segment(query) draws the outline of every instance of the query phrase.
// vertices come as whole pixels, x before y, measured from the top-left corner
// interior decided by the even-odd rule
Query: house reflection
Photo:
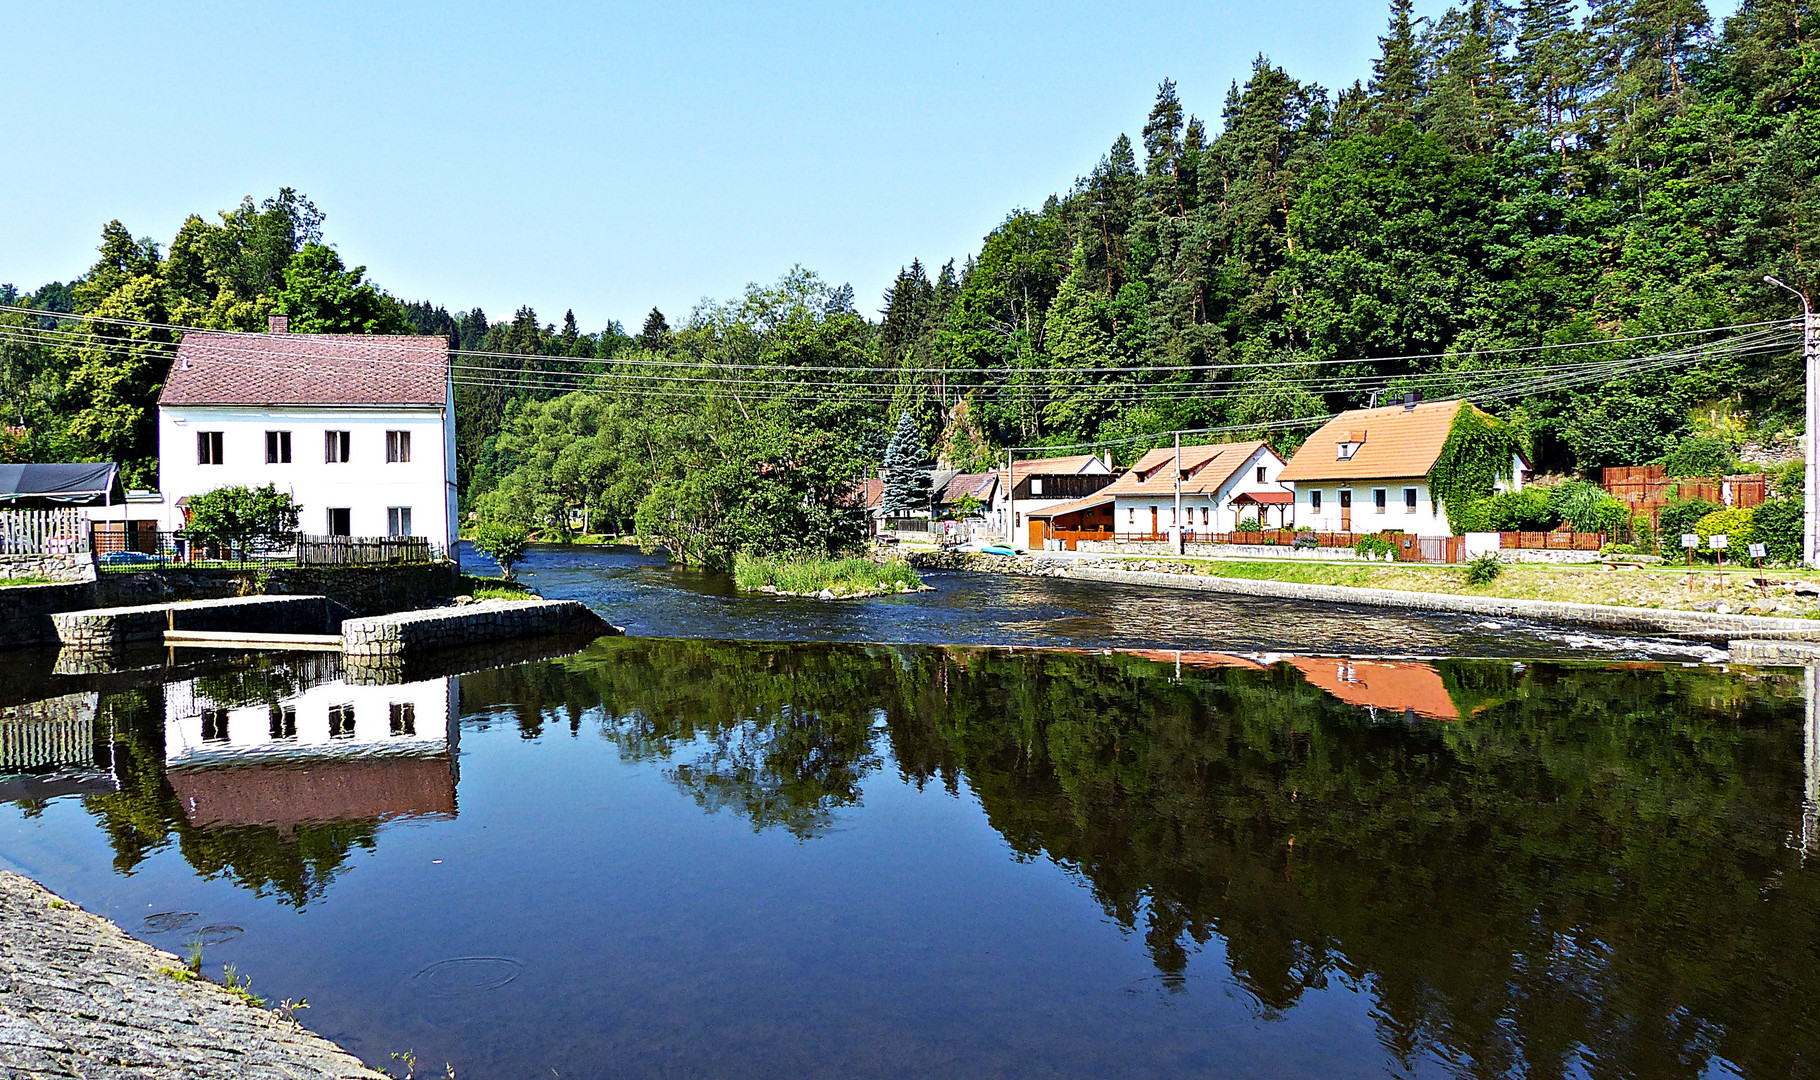
[[[269,826],[286,833],[304,824],[411,817],[453,817],[456,813],[459,676],[389,686],[356,686],[334,678],[283,694],[259,693],[204,677],[167,685],[164,697],[164,755],[167,781],[191,826]]]
[[[1439,672],[1433,665],[1421,662],[1356,660],[1347,658],[1294,657],[1288,660],[1308,682],[1344,702],[1371,710],[1374,717],[1381,713],[1402,714],[1405,719],[1419,717],[1455,722],[1462,717]]]
[[[0,707],[0,802],[38,803],[58,796],[101,794],[118,789],[113,767],[112,741],[106,724],[98,722],[99,695],[93,692],[75,692],[35,701]]]

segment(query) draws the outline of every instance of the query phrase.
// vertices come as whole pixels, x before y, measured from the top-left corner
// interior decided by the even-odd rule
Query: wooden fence
[[[73,507],[50,510],[0,510],[0,554],[17,555],[58,554],[89,551],[87,531],[81,512]]]
[[[1699,499],[1730,508],[1755,508],[1767,499],[1768,478],[1762,474],[1734,474],[1719,479],[1705,478],[1671,478],[1660,464],[1644,466],[1606,468],[1601,471],[1601,486],[1614,497],[1624,502],[1634,512],[1648,513],[1653,523],[1658,519],[1660,509],[1671,501]]]
[[[348,565],[383,565],[433,562],[440,554],[427,537],[415,536],[380,537],[313,536],[300,534],[296,543],[296,566]]]
[[[1560,531],[1547,532],[1499,532],[1501,550],[1519,550],[1523,549],[1546,550],[1599,551],[1605,546],[1606,534]]]

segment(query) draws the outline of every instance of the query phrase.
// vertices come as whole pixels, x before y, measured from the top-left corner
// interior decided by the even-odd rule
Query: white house
[[[1431,497],[1429,479],[1460,409],[1474,407],[1460,400],[1423,403],[1410,398],[1393,405],[1342,413],[1311,435],[1282,471],[1281,478],[1295,486],[1295,522],[1322,532],[1365,532],[1398,531],[1432,538],[1453,534],[1443,507]],[[1519,455],[1511,463],[1510,475],[1497,486],[1520,491],[1529,466]]]
[[[1176,521],[1176,448],[1149,450],[1132,468],[1095,494],[1035,511],[1034,518],[1049,521],[1053,530],[1110,533],[1121,537],[1172,538],[1179,526],[1191,541],[1198,534],[1231,532],[1242,518],[1258,518],[1268,527],[1286,526],[1293,491],[1279,480],[1285,462],[1261,440],[1231,443],[1184,446],[1179,450],[1182,520]],[[1030,540],[1034,547],[1040,537],[1033,527]]]
[[[458,529],[453,390],[446,339],[435,336],[297,335],[285,333],[284,318],[275,316],[267,334],[187,332],[159,399],[159,446],[164,528],[182,528],[189,498],[225,486],[274,484],[302,506],[301,531],[311,534],[365,536],[424,536],[453,550]]]

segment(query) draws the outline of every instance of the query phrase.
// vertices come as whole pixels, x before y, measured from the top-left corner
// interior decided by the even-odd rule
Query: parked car
[[[106,552],[99,556],[98,563],[104,567],[128,566],[153,564],[158,561],[155,557],[144,552],[129,550]]]

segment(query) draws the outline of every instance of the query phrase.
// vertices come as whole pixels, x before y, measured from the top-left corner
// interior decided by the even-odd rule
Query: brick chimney
[[[288,333],[288,319],[286,315],[278,314],[270,314],[268,318],[268,332],[275,334]]]

